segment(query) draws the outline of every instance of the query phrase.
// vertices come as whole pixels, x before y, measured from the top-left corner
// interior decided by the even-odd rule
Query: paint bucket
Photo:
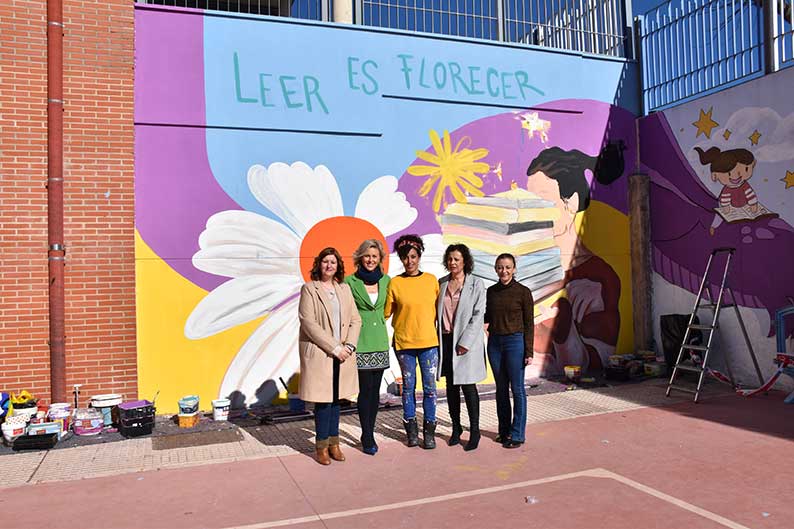
[[[194,414],[198,411],[199,403],[199,397],[195,395],[191,395],[184,397],[178,401],[179,409],[179,414],[184,415],[189,415]]]
[[[21,423],[17,422],[4,422],[1,427],[4,440],[8,446],[11,446],[16,438],[21,436],[25,433],[26,427],[24,422]]]
[[[564,366],[564,372],[566,377],[571,380],[574,381],[578,380],[581,376],[581,366],[575,365]]]
[[[91,403],[92,407],[97,409],[102,413],[103,419],[103,423],[105,427],[111,427],[113,424],[113,408],[122,403],[122,396],[119,394],[103,394],[103,395],[92,396]]]
[[[231,403],[229,399],[218,399],[212,401],[213,411],[213,420],[218,421],[224,421],[228,420],[229,412],[230,407]]]
[[[54,404],[50,406],[47,415],[48,419],[53,422],[60,422],[62,426],[61,435],[62,436],[71,429],[72,419],[72,415],[71,406],[67,404],[57,406]]]
[[[288,395],[289,410],[293,412],[305,412],[305,402],[300,398],[298,394],[292,394],[292,393]]]
[[[13,411],[14,416],[24,417],[28,420],[35,416],[39,409],[35,406],[29,407],[21,407],[21,408],[14,406]]]
[[[194,427],[199,424],[200,419],[197,412],[189,414],[178,414],[178,426],[181,428],[190,428]]]
[[[91,408],[83,408],[75,410],[74,417],[73,430],[76,435],[85,436],[96,435],[102,432],[104,423],[102,414],[99,410]]]

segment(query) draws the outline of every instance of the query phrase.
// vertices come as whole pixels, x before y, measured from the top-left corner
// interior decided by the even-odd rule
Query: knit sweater
[[[489,324],[488,333],[496,335],[506,335],[520,332],[524,332],[525,357],[532,357],[534,346],[534,303],[530,289],[513,279],[507,286],[498,282],[487,289],[486,302],[485,323]]]
[[[423,272],[416,276],[410,276],[402,275],[394,277],[389,284],[384,312],[386,319],[393,315],[392,324],[394,331],[394,346],[397,351],[405,349],[422,349],[438,346],[438,335],[436,329],[436,302],[439,292],[439,286],[437,278],[429,273]]]

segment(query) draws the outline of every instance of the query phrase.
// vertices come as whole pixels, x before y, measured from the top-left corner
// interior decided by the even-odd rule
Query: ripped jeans
[[[436,376],[438,368],[438,347],[432,347],[424,349],[406,349],[395,352],[400,365],[403,381],[402,402],[403,406],[404,420],[414,419],[416,415],[416,401],[415,392],[417,383],[416,378],[416,370],[418,361],[422,379],[424,421],[436,422]]]

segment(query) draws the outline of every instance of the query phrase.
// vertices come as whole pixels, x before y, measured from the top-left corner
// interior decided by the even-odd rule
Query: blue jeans
[[[424,349],[406,349],[395,352],[400,365],[403,381],[402,404],[403,404],[404,420],[414,419],[416,415],[416,399],[415,395],[416,385],[416,370],[418,361],[422,379],[424,421],[436,422],[436,376],[438,368],[438,347],[432,347]]]
[[[314,411],[316,438],[317,441],[327,440],[330,437],[339,437],[339,427],[341,407],[339,403],[315,403]]]
[[[488,339],[487,352],[496,383],[496,399],[499,435],[504,439],[509,436],[515,441],[521,442],[525,441],[525,431],[527,416],[527,403],[524,382],[525,367],[524,362],[524,337],[522,331],[508,335],[498,335],[490,334]],[[513,395],[513,406],[512,413],[509,398],[510,390]]]

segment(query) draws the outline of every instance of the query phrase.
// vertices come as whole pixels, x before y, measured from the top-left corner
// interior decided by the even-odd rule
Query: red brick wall
[[[133,132],[133,0],[106,0],[99,2],[64,0],[64,162],[65,242],[67,249],[66,284],[66,331],[67,389],[80,382],[84,396],[103,392],[119,392],[130,398],[137,395],[135,324]],[[28,390],[48,401],[49,395],[46,174],[46,2],[42,0],[5,0],[0,11],[0,273],[0,391]]]

